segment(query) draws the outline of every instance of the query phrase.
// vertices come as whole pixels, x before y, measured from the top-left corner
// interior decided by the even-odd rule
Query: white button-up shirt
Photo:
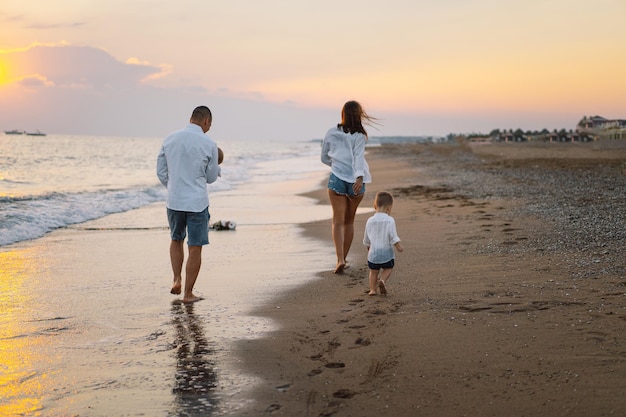
[[[161,182],[168,189],[167,208],[178,211],[200,212],[207,208],[209,204],[207,185],[216,181],[220,173],[220,168],[218,164],[218,152],[216,143],[205,135],[200,126],[190,123],[184,128],[169,135],[164,141],[157,159],[157,176]]]
[[[396,229],[395,220],[390,216],[383,212],[376,212],[373,216],[368,219],[366,223],[363,244],[369,248],[368,255],[368,261],[372,263],[381,264],[388,262],[395,258],[394,253],[394,245],[400,241]]]
[[[364,183],[370,183],[372,179],[369,171],[369,167],[365,159],[365,150],[366,136],[361,133],[345,133],[340,127],[334,127],[328,131],[322,143],[321,161],[325,164],[331,166],[331,172],[340,179],[349,183],[355,183],[357,177],[362,176]]]

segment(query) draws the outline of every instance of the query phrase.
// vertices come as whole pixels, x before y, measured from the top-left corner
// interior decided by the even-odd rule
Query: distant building
[[[584,134],[593,136],[595,140],[602,138],[603,139],[608,139],[612,140],[617,139],[626,139],[626,120],[622,119],[608,119],[598,116],[585,117],[579,121],[576,130],[577,134]]]

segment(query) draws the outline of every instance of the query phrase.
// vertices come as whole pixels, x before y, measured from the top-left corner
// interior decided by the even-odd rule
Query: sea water
[[[0,246],[41,237],[52,230],[95,219],[114,213],[129,211],[165,199],[166,189],[157,181],[155,164],[162,138],[110,137],[51,135],[44,137],[0,135]],[[208,186],[210,194],[231,190],[242,184],[252,181],[274,182],[297,177],[321,168],[319,161],[319,141],[292,141],[276,142],[251,140],[218,144],[227,153],[220,180]],[[271,161],[270,170],[264,170],[261,163]],[[300,160],[296,166],[294,160]]]
[[[334,252],[330,240],[322,242],[302,236],[297,224],[330,218],[331,208],[299,195],[319,187],[330,170],[320,162],[320,140],[217,142],[226,154],[220,179],[209,186],[211,221],[236,221],[236,231],[210,232],[210,244],[203,252],[203,265],[195,290],[207,299],[186,307],[168,292],[171,280],[168,250],[169,238],[165,213],[166,189],[156,180],[156,158],[163,139],[53,135],[43,137],[0,136],[0,368],[0,415],[74,415],[97,416],[138,415],[171,415],[182,416],[235,415],[258,380],[241,369],[235,342],[268,335],[277,324],[251,313],[255,307],[275,302],[277,295],[317,278],[317,273],[334,267]]]

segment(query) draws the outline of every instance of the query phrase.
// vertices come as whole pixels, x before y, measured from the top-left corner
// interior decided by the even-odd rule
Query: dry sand
[[[344,275],[333,275],[334,259],[329,257],[319,280],[297,289],[255,313],[276,320],[281,328],[262,339],[242,342],[243,367],[261,379],[248,410],[239,410],[237,415],[308,416],[626,416],[626,280],[624,264],[624,235],[626,143],[601,144],[507,144],[468,146],[385,146],[369,151],[368,158],[375,182],[369,186],[362,207],[369,207],[377,190],[392,190],[396,198],[393,210],[405,251],[398,254],[387,297],[367,297],[366,250],[360,242],[367,214],[358,216],[356,237],[350,256],[351,266]],[[589,231],[575,225],[577,213],[597,206],[611,230],[599,227]],[[544,183],[555,175],[582,193],[563,221],[559,213],[575,203],[551,195],[573,192],[561,185]],[[306,232],[331,244],[329,220],[304,225]],[[325,190],[311,194],[326,204]],[[590,177],[603,183],[602,187],[585,184]],[[593,197],[590,191],[600,189],[601,197]]]

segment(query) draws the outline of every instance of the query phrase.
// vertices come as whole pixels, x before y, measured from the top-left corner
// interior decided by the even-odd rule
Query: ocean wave
[[[0,178],[0,184],[5,184],[10,185],[14,184],[18,185],[31,184],[31,182],[29,181],[25,181],[15,180],[4,178]]]
[[[123,212],[141,207],[156,202],[166,200],[166,188],[160,185],[136,189],[114,190],[104,190],[97,192],[71,193],[49,193],[44,195],[17,197],[0,197],[0,246],[38,238],[53,230],[99,218],[110,214]]]
[[[16,145],[12,155],[0,156],[0,247],[23,241],[37,239],[54,230],[83,223],[110,215],[131,210],[167,199],[167,190],[155,178],[153,157],[160,146],[160,140],[139,140],[124,138],[99,138],[61,136],[49,137],[45,148],[34,146],[30,148]],[[254,182],[266,183],[297,179],[311,171],[321,169],[322,165],[319,161],[320,144],[294,141],[282,142],[247,140],[239,142],[229,142],[224,148],[226,154],[220,179],[208,186],[209,194],[232,190],[243,184]],[[88,175],[84,172],[87,166],[96,168]]]

